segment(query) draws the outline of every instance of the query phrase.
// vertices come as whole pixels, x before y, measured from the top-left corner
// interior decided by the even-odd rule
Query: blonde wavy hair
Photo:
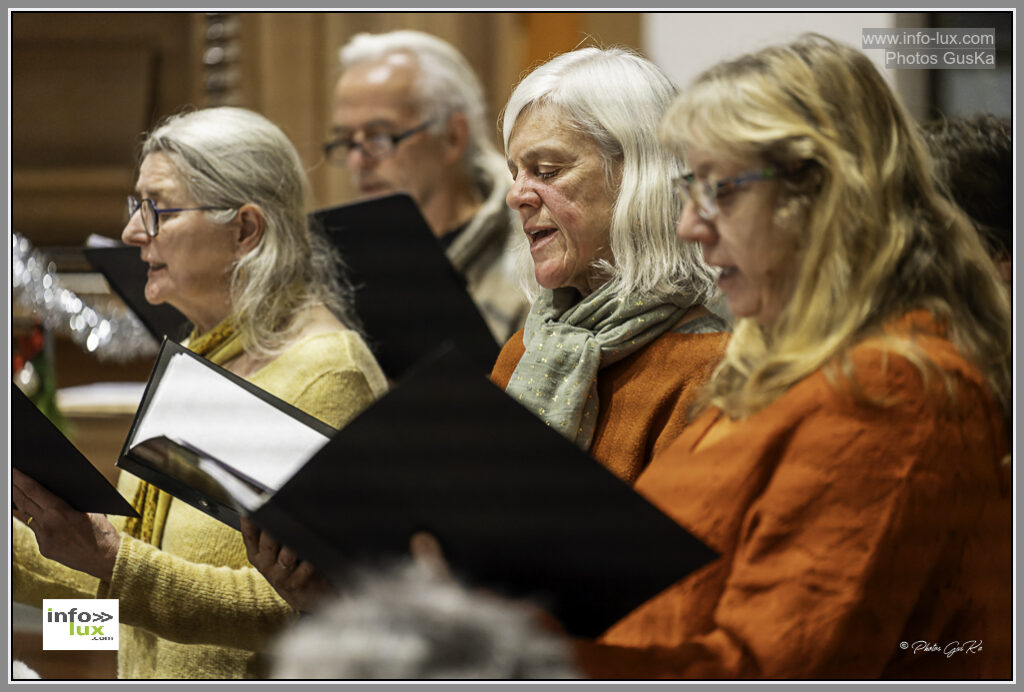
[[[141,148],[140,161],[150,154],[160,152],[170,157],[196,205],[222,207],[233,211],[204,212],[219,222],[229,221],[243,204],[254,204],[263,211],[265,226],[259,245],[237,261],[231,269],[230,292],[233,320],[247,350],[263,357],[278,354],[295,337],[294,315],[311,306],[324,305],[350,328],[358,329],[358,321],[351,307],[350,288],[339,273],[340,264],[328,241],[319,233],[311,233],[306,215],[309,192],[308,180],[296,150],[278,126],[255,112],[233,107],[218,107],[183,113],[169,117],[147,136]]]
[[[784,234],[800,236],[792,295],[773,325],[764,329],[752,319],[738,320],[726,356],[714,374],[703,406],[713,403],[733,418],[742,418],[770,404],[796,383],[822,367],[833,382],[841,376],[857,391],[848,352],[858,341],[879,336],[887,349],[908,358],[926,377],[939,371],[912,341],[885,334],[882,326],[911,310],[925,308],[945,327],[959,351],[984,374],[1008,421],[1011,408],[1011,319],[1009,298],[984,248],[966,216],[939,194],[933,181],[933,164],[916,126],[866,55],[819,35],[808,34],[787,45],[771,47],[715,66],[703,73],[667,111],[660,130],[662,140],[683,158],[688,144],[736,158],[757,157],[792,174],[784,177],[776,219]]]

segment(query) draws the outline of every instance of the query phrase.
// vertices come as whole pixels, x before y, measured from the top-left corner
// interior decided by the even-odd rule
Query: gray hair
[[[700,251],[694,244],[680,242],[674,230],[683,206],[672,188],[672,180],[681,173],[680,163],[658,142],[658,123],[679,90],[659,67],[628,49],[588,47],[559,55],[534,70],[516,86],[503,112],[503,138],[506,151],[517,120],[525,112],[537,106],[553,106],[565,114],[565,122],[593,140],[601,154],[608,180],[613,181],[616,167],[621,167],[621,178],[611,221],[610,240],[613,263],[602,261],[595,265],[599,272],[608,276],[616,292],[651,294],[658,298],[683,292],[706,304],[715,294],[714,275],[701,258]],[[531,276],[529,255],[523,238],[521,258],[527,293],[535,297],[540,290]]]
[[[433,35],[413,30],[400,30],[380,34],[358,33],[338,51],[342,70],[346,70],[360,63],[381,60],[392,54],[406,53],[415,57],[420,70],[413,97],[422,117],[434,120],[431,131],[441,133],[452,114],[463,113],[468,122],[469,142],[463,161],[466,173],[484,195],[486,201],[475,219],[485,219],[502,208],[508,187],[507,162],[494,144],[492,127],[488,123],[483,89],[475,73],[463,55],[452,45]]]
[[[439,576],[409,561],[384,571],[366,572],[342,596],[283,635],[273,646],[272,679],[564,679],[580,677],[571,662],[571,650],[566,640],[542,629],[527,606],[493,596],[473,592],[447,577]]]
[[[274,355],[291,339],[290,324],[296,312],[314,305],[324,305],[349,326],[356,327],[347,285],[340,278],[337,257],[322,234],[310,232],[306,214],[309,186],[305,172],[294,146],[277,126],[257,113],[240,108],[218,107],[175,115],[166,119],[144,140],[139,160],[155,152],[169,155],[196,205],[222,206],[233,211],[204,212],[223,224],[232,218],[243,204],[254,204],[262,210],[265,222],[261,243],[233,265],[230,286],[233,319],[247,349],[263,355]]]

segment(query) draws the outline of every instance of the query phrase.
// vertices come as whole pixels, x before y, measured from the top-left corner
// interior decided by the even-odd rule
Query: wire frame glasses
[[[349,153],[356,149],[361,150],[365,156],[376,159],[384,158],[392,154],[399,143],[413,135],[426,129],[434,122],[431,118],[398,134],[379,133],[365,135],[361,141],[357,141],[350,135],[332,140],[323,145],[323,150],[326,158],[330,163],[338,165],[345,165]]]
[[[766,167],[761,169],[750,171],[734,177],[712,182],[697,179],[694,173],[687,173],[673,180],[673,185],[676,191],[684,205],[691,200],[695,203],[699,216],[703,219],[711,221],[717,217],[719,210],[717,199],[754,182],[779,178],[780,172],[776,167]]]
[[[150,237],[156,237],[159,232],[159,218],[160,214],[194,211],[208,211],[233,209],[233,207],[215,206],[203,206],[187,208],[156,208],[152,199],[146,198],[139,200],[133,196],[127,196],[127,217],[126,221],[131,219],[136,212],[141,212],[141,217],[145,230]]]

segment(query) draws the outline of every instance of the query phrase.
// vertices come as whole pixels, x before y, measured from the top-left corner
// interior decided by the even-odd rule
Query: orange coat
[[[668,332],[637,352],[599,371],[598,376],[599,412],[590,454],[626,482],[632,483],[657,453],[664,449],[681,434],[687,422],[687,412],[722,356],[729,334],[724,332],[697,334]],[[523,330],[519,330],[504,346],[496,362],[491,377],[494,383],[505,390],[516,366],[524,353]]]
[[[580,663],[591,677],[802,678],[1008,678],[1011,674],[1011,509],[1007,469],[999,463],[1008,451],[1000,412],[980,374],[933,327],[926,315],[915,313],[912,320],[932,332],[917,337],[917,343],[952,380],[956,393],[953,406],[939,376],[923,382],[920,371],[903,358],[866,341],[852,351],[857,380],[867,395],[889,398],[891,406],[875,406],[829,384],[822,371],[804,379],[771,405],[741,421],[730,421],[713,409],[701,415],[667,451],[653,461],[634,487],[722,555],[615,624],[598,643],[579,642]]]

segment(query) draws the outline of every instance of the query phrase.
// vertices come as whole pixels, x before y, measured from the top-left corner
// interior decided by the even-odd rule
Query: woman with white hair
[[[678,90],[654,64],[626,50],[585,48],[557,56],[525,77],[513,91],[503,116],[503,137],[513,183],[506,202],[521,215],[523,264],[533,275],[525,279],[534,301],[525,326],[505,344],[491,376],[495,383],[626,481],[633,482],[653,456],[683,431],[688,409],[724,349],[726,324],[704,306],[715,294],[713,275],[694,248],[680,244],[673,230],[682,206],[670,186],[678,165],[656,139],[659,119]]]
[[[128,221],[121,237],[138,248],[149,269],[145,293],[149,303],[170,303],[195,325],[186,347],[335,427],[341,427],[386,390],[385,378],[349,318],[349,308],[339,288],[336,264],[324,240],[308,231],[306,212],[308,183],[296,150],[278,128],[260,115],[238,108],[214,108],[171,117],[150,134],[143,145],[136,194],[128,198]],[[248,561],[240,533],[124,472],[118,490],[131,500],[142,518],[126,520],[77,512],[30,479],[14,471],[14,501],[29,516],[28,525],[14,520],[13,586],[16,600],[38,604],[42,598],[118,598],[121,624],[118,675],[122,678],[237,678],[253,675],[254,653],[295,614]]]
[[[680,244],[673,228],[682,206],[671,185],[679,166],[658,142],[658,121],[678,91],[663,72],[650,62],[626,50],[586,48],[561,55],[531,73],[516,88],[504,112],[504,138],[513,184],[507,196],[508,205],[520,213],[525,233],[521,236],[523,279],[534,300],[526,325],[507,341],[492,371],[492,381],[627,482],[633,482],[653,457],[684,430],[688,411],[724,350],[727,324],[703,305],[715,294],[714,279],[695,248]],[[250,559],[293,606],[312,611],[331,590],[322,574],[251,525],[246,536]]]

